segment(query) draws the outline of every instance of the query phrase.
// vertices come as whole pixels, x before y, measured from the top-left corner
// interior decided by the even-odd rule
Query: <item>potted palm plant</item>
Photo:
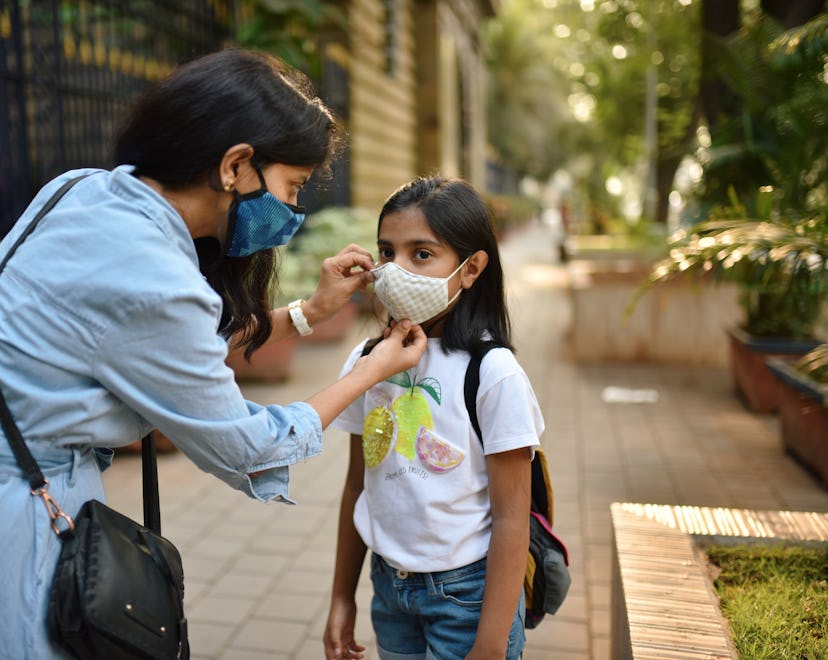
[[[820,344],[817,327],[828,286],[828,213],[798,219],[780,215],[774,204],[774,190],[765,186],[758,194],[754,218],[734,196],[729,207],[713,210],[709,219],[675,235],[671,239],[669,256],[654,264],[644,288],[679,277],[695,277],[736,283],[743,318],[739,326],[729,330],[731,364],[735,391],[757,412],[773,412],[777,406],[776,384],[765,363],[769,356],[801,355]]]
[[[768,367],[779,383],[779,413],[782,438],[785,449],[819,477],[828,488],[828,344],[822,344],[795,361],[776,358],[768,359]]]

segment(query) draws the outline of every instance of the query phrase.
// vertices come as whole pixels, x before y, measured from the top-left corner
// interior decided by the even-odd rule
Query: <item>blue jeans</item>
[[[371,608],[372,622],[377,641],[379,656],[383,660],[463,660],[471,649],[475,641],[482,603],[486,570],[486,558],[463,567],[447,571],[428,573],[415,573],[399,571],[388,564],[377,554],[371,554],[371,578],[374,589]],[[524,621],[525,604],[523,593],[515,613],[507,645],[504,649],[504,659],[513,660],[520,658],[525,641]]]

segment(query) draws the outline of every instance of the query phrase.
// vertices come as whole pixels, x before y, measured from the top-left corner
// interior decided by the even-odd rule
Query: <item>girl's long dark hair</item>
[[[334,118],[321,101],[315,97],[305,76],[274,57],[233,47],[201,57],[175,70],[170,76],[151,87],[136,100],[118,133],[114,151],[114,163],[135,165],[135,176],[147,176],[174,190],[200,183],[218,184],[216,170],[226,150],[237,143],[249,143],[254,149],[254,161],[261,167],[274,163],[313,167],[326,174],[338,142]],[[223,301],[222,334],[228,337],[239,331],[247,358],[268,339],[272,329],[269,312],[278,263],[273,249],[240,258],[223,257],[223,250],[213,238],[196,240],[202,271]]]
[[[436,177],[418,178],[401,187],[386,200],[379,216],[378,232],[386,215],[413,207],[419,209],[437,238],[449,245],[462,261],[481,249],[488,254],[488,264],[470,289],[463,290],[451,312],[447,316],[441,334],[441,348],[446,352],[456,350],[477,351],[488,333],[496,344],[512,349],[510,321],[505,297],[502,267],[489,209],[477,191],[463,179]]]

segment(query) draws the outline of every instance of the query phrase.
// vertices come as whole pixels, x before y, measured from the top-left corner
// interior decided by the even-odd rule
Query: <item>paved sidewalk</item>
[[[566,342],[569,320],[565,270],[554,263],[554,248],[540,226],[510,238],[502,247],[518,355],[535,387],[548,427],[541,441],[549,456],[556,497],[556,529],[569,546],[573,586],[561,611],[528,633],[524,660],[603,660],[610,657],[610,504],[614,501],[828,512],[828,492],[782,451],[776,417],[749,413],[732,394],[728,373],[723,369],[646,365],[577,365],[567,359]],[[299,506],[265,505],[252,501],[198,470],[180,454],[159,456],[163,531],[183,554],[193,659],[242,660],[284,659],[313,660],[323,659],[321,640],[332,573],[339,498],[347,464],[347,438],[341,431],[326,432],[324,455],[292,468],[292,494]],[[261,403],[284,403],[304,398],[334,379],[351,346],[374,330],[369,321],[339,345],[304,344],[297,358],[295,377],[283,385],[243,385],[246,397]],[[120,454],[105,478],[110,505],[141,519],[140,457]],[[368,614],[370,586],[364,575],[359,594],[358,638],[369,646],[369,658],[375,658]],[[645,402],[623,403],[626,394],[641,395]]]

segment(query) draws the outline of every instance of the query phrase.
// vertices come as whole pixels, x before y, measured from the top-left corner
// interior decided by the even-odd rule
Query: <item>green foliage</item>
[[[317,80],[321,77],[322,55],[320,48],[320,35],[324,29],[334,26],[342,28],[346,27],[346,18],[342,9],[324,0],[256,0],[254,10],[250,19],[239,27],[236,36],[236,42],[243,46],[272,53]]]
[[[672,175],[691,138],[695,124],[694,108],[699,76],[699,2],[681,3],[671,0],[633,0],[596,2],[592,10],[578,0],[506,0],[486,31],[490,93],[488,105],[489,139],[501,162],[519,175],[544,179],[559,168],[573,173],[577,189],[573,196],[591,217],[620,216],[619,200],[606,191],[607,176],[629,174],[629,180],[646,178],[642,171],[652,165]],[[655,130],[654,135],[647,135],[647,117]],[[647,116],[648,100],[653,113]]]
[[[801,66],[805,61],[814,62],[823,62],[828,49],[828,12],[824,12],[804,25],[790,30],[771,43],[771,50],[781,50],[794,66]]]
[[[671,238],[669,256],[655,264],[639,295],[655,284],[679,277],[702,277],[735,283],[740,288],[740,301],[745,315],[743,328],[753,335],[797,339],[810,337],[819,318],[828,287],[828,212],[803,219],[782,216],[773,208],[772,191],[766,189],[760,193],[754,206],[763,217],[749,217],[744,206],[735,197],[729,206],[714,210],[710,219],[686,231],[682,230]]]
[[[524,0],[514,0],[504,4],[497,17],[486,24],[484,35],[486,42],[488,85],[488,124],[489,140],[503,162],[519,176],[533,176],[544,178],[561,165],[563,157],[560,141],[561,134],[572,122],[564,93],[568,86],[567,80],[559,70],[550,65],[553,43],[544,31],[549,23],[539,23],[537,12],[532,3]]]
[[[739,545],[735,546],[713,546],[706,549],[707,556],[721,571],[713,582],[720,599],[722,610],[730,625],[735,646],[741,658],[775,660],[781,658],[815,659],[828,657],[828,547]]]
[[[732,187],[742,196],[762,185],[771,185],[782,193],[789,208],[798,213],[811,212],[825,207],[828,202],[828,87],[825,76],[824,48],[818,55],[815,50],[826,45],[826,16],[822,15],[800,28],[785,32],[771,19],[756,14],[732,37],[714,43],[715,71],[738,98],[741,112],[735,116],[721,118],[711,136],[713,144],[702,154],[703,184],[698,195],[704,207],[725,201],[727,188]]]

